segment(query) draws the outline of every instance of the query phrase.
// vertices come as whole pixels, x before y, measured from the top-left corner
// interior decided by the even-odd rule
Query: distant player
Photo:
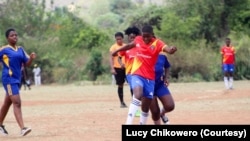
[[[134,58],[136,54],[136,48],[132,48],[132,49],[124,51],[119,52],[119,55],[123,57],[124,57],[125,61],[126,78],[127,81],[130,87],[131,96],[133,96],[133,93],[131,79],[131,71],[134,60]],[[135,37],[140,35],[140,31],[137,27],[133,26],[134,27],[128,27],[125,31],[125,36],[126,34],[128,38],[128,42],[130,42],[134,41]],[[137,109],[136,116],[140,116],[140,110],[138,110]],[[122,61],[120,58],[119,61]]]
[[[119,59],[119,57],[118,55],[114,56],[111,55],[111,53],[115,50],[120,48],[126,44],[123,42],[124,36],[122,32],[118,32],[116,33],[115,34],[115,38],[116,42],[111,46],[109,51],[110,51],[110,60],[109,58],[110,64],[111,72],[115,77],[117,87],[118,85],[117,93],[118,91],[118,95],[120,102],[120,107],[123,108],[127,107],[124,101],[123,95],[124,91],[123,89],[126,77],[125,74],[125,61],[123,56],[121,64],[118,59]]]
[[[234,78],[233,80],[233,75],[235,68],[235,54],[236,52],[234,46],[231,45],[231,42],[230,38],[226,38],[225,43],[225,45],[221,47],[221,51],[220,51],[222,58],[222,66],[224,74],[224,81],[226,89],[233,89],[233,84]]]

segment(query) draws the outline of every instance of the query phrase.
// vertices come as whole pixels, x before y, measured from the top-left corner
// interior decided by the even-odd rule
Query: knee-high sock
[[[166,112],[166,111],[163,106],[160,111],[160,115],[164,115]]]
[[[127,118],[126,124],[132,124],[133,122],[133,120],[135,116],[136,111],[138,110],[141,104],[141,101],[133,97],[131,104],[130,104],[128,113]]]
[[[123,103],[124,102],[123,99],[123,88],[122,87],[118,87],[118,94],[120,102]]]
[[[228,82],[229,84],[228,77],[224,76],[224,81],[226,89],[227,88],[229,88],[229,85]]]
[[[229,88],[233,88],[233,77],[229,77]]]
[[[149,114],[150,113],[146,113],[142,111],[140,117],[140,124],[142,125],[146,124]]]

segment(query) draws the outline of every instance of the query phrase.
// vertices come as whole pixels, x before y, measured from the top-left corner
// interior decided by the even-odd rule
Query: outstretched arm
[[[33,51],[30,55],[30,57],[28,61],[26,62],[25,66],[30,66],[32,62],[36,57],[36,55]]]
[[[174,54],[177,50],[177,47],[173,46],[167,47],[169,46],[165,46],[163,49],[163,51],[170,54]]]
[[[127,44],[122,47],[118,49],[113,52],[112,51],[112,56],[116,56],[119,51],[123,51],[128,50],[134,47],[135,47],[135,43],[134,42],[130,42],[132,43]]]

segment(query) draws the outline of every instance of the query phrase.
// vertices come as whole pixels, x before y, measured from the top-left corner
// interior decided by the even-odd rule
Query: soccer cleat
[[[125,103],[123,103],[125,102],[121,103],[120,107],[122,108],[126,108],[127,107]]]
[[[169,125],[169,118],[168,120],[167,116],[163,115],[161,115],[162,122],[167,125],[168,123]]]
[[[8,135],[8,133],[4,126],[5,125],[0,125],[0,133],[3,135]]]
[[[21,130],[21,136],[24,136],[31,132],[31,128],[25,127]]]

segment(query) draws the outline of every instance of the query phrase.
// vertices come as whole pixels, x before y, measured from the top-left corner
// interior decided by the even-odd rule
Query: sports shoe
[[[166,115],[161,115],[162,122],[165,124],[169,124],[169,120]]]
[[[24,136],[31,132],[31,128],[25,127],[21,130],[21,136]]]
[[[5,125],[0,125],[0,133],[3,135],[8,135],[8,133],[4,126]]]
[[[120,107],[122,108],[126,108],[127,107],[125,103],[123,103],[125,102],[121,103]]]
[[[137,110],[135,114],[135,117],[140,117],[141,112],[139,111],[141,110]]]

